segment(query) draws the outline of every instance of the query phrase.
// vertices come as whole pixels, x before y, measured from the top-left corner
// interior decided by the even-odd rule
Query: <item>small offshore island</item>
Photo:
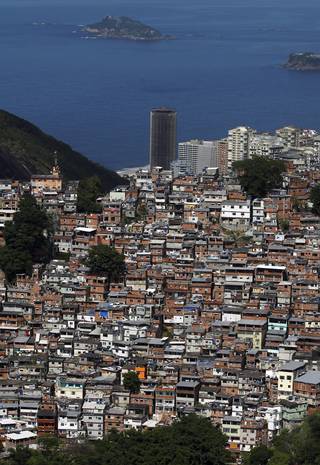
[[[308,52],[303,53],[294,53],[290,54],[287,62],[284,66],[285,68],[294,70],[303,71],[320,71],[320,54]]]
[[[154,41],[171,39],[174,37],[167,35],[163,35],[160,31],[131,18],[124,16],[119,17],[111,16],[107,16],[102,21],[86,26],[81,30],[100,38],[122,39],[140,41]]]

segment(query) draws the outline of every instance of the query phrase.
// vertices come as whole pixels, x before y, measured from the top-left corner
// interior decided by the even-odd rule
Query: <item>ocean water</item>
[[[280,65],[285,62],[289,53],[299,51],[320,51],[320,0],[195,0],[0,0],[0,107],[24,117],[98,162],[115,169],[146,164],[148,160],[149,115],[150,108],[166,105],[178,110],[178,139],[223,137],[229,128],[242,124],[262,130],[272,130],[282,125],[291,124],[307,127],[320,128],[319,102],[320,72],[301,73],[282,69]],[[77,25],[96,21],[109,14],[132,16],[177,37],[175,41],[147,43],[113,40],[86,40],[73,33]]]

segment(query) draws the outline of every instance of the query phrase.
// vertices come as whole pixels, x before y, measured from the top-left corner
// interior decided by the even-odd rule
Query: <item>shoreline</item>
[[[168,35],[164,35],[157,37],[151,38],[153,37],[145,37],[132,35],[128,34],[128,35],[124,34],[124,35],[119,34],[107,33],[89,30],[90,29],[82,29],[79,31],[90,35],[87,37],[106,40],[124,40],[136,42],[149,42],[153,43],[156,42],[165,41],[176,40],[176,37],[172,35],[172,36]]]
[[[127,175],[131,175],[135,173],[140,170],[148,170],[149,168],[149,164],[146,165],[137,167],[133,167],[125,168],[118,170],[116,170],[116,173],[121,176]]]

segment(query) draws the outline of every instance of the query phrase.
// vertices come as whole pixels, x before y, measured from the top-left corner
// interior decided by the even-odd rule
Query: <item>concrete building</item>
[[[242,417],[240,416],[228,416],[230,415],[223,417],[222,424],[222,432],[227,436],[229,443],[230,449],[235,449],[240,448],[241,429],[241,425]]]
[[[217,166],[219,170],[219,174],[224,176],[227,172],[228,168],[228,139],[226,138],[224,139],[219,140],[215,143],[217,144],[216,154],[217,162]]]
[[[294,384],[294,380],[300,375],[305,372],[305,362],[294,361],[290,361],[282,366],[278,371],[278,400],[285,399],[292,396],[293,392]]]
[[[261,199],[255,199],[252,203],[252,221],[253,225],[262,225],[264,222],[265,217],[264,208],[264,201]]]
[[[61,175],[60,168],[56,162],[51,171],[49,175],[32,175],[31,180],[31,188],[32,194],[36,196],[38,194],[44,191],[51,191],[60,192],[62,189],[62,179]]]
[[[294,382],[294,395],[300,399],[306,402],[310,406],[318,408],[320,404],[320,371],[307,371],[306,373],[296,378]]]
[[[315,154],[318,160],[320,159],[320,136],[316,136],[314,139],[314,148]]]
[[[228,135],[228,167],[232,169],[232,164],[237,161],[240,161],[249,158],[249,154],[250,142],[256,131],[248,127],[241,126],[236,128],[229,130]]]
[[[299,140],[301,132],[301,129],[291,126],[287,126],[276,130],[276,135],[284,140],[285,144],[285,148],[291,148],[298,147],[299,145]]]
[[[250,225],[251,211],[250,201],[232,201],[229,200],[222,202],[221,209],[221,221],[225,226],[230,227],[234,227],[245,228]]]
[[[150,114],[150,168],[152,169],[159,166],[166,170],[170,169],[171,163],[175,160],[176,156],[176,113],[173,109],[161,108],[152,110]]]
[[[275,157],[283,151],[285,147],[285,141],[280,137],[269,134],[256,134],[250,142],[249,153],[251,159],[254,156],[258,156]]]
[[[213,167],[217,166],[217,162],[216,151],[217,143],[213,141],[196,140],[198,139],[179,143],[178,148],[178,159],[180,163],[180,169],[185,172],[182,174],[189,174],[196,175],[202,173],[204,168]]]

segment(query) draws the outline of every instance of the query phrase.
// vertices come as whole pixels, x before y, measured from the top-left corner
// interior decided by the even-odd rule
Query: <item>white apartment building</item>
[[[13,221],[13,218],[16,212],[16,210],[12,209],[7,209],[3,208],[5,209],[0,209],[0,223],[1,227],[4,227],[5,223],[11,221]]]
[[[299,146],[299,140],[301,132],[301,129],[291,126],[287,126],[276,130],[276,135],[284,140],[285,146],[286,149],[297,147]]]
[[[232,168],[232,164],[237,161],[240,161],[249,158],[249,154],[250,142],[254,135],[255,135],[256,131],[248,127],[241,126],[236,128],[229,130],[228,135],[228,168]]]
[[[224,226],[229,227],[234,227],[245,228],[250,225],[251,215],[251,207],[249,199],[248,201],[226,201],[222,202],[221,211],[221,221]]]
[[[278,406],[268,406],[258,407],[256,415],[257,420],[263,419],[267,421],[268,427],[268,437],[271,441],[279,432],[281,428],[283,415],[282,412],[282,408],[279,404]]]
[[[257,134],[253,136],[250,142],[249,150],[249,154],[250,158],[257,156],[274,157],[282,152],[285,148],[285,144],[284,140],[280,137],[268,134]]]
[[[255,225],[259,225],[264,224],[265,217],[264,206],[264,201],[260,199],[254,199],[252,203],[252,224]]]
[[[197,140],[198,139],[179,143],[178,148],[178,156],[179,168],[182,174],[187,174],[196,175],[202,173],[204,168],[213,167],[217,167],[217,158],[216,154],[217,150],[217,141],[213,141]]]
[[[314,137],[314,155],[318,161],[320,158],[320,137],[319,135]]]

